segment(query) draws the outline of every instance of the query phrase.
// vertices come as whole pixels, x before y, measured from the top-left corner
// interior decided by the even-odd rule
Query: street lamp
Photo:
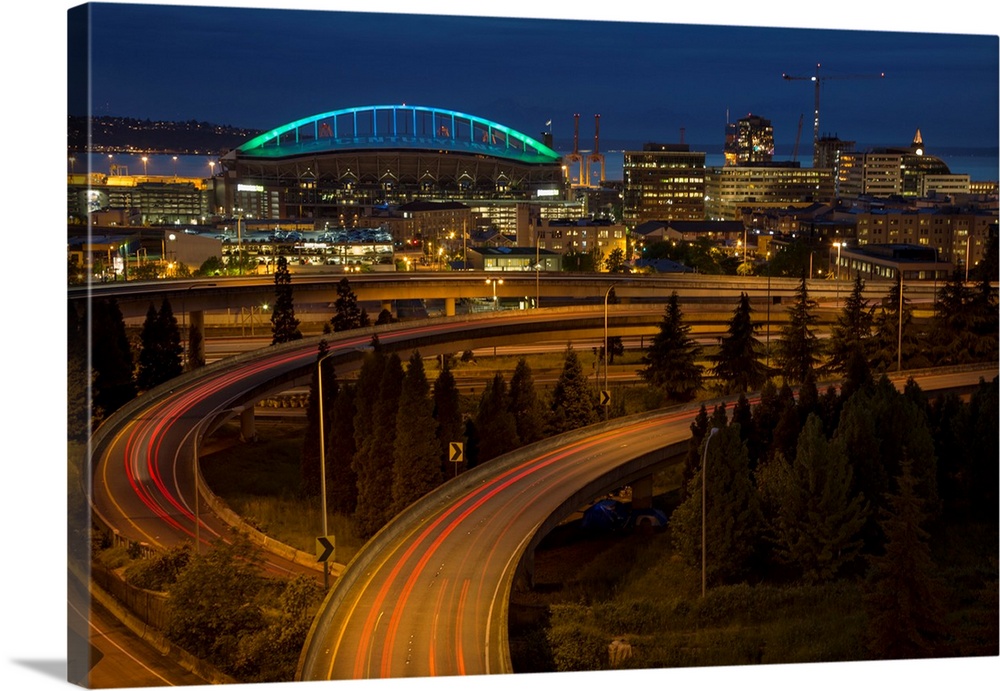
[[[835,277],[836,281],[836,309],[839,309],[840,278],[841,254],[841,249],[845,243],[839,242],[834,242],[833,244],[837,249],[837,258],[836,273]]]
[[[147,176],[147,167],[148,157],[146,156],[142,156],[141,159],[143,163],[144,171],[144,177]]]
[[[707,496],[706,487],[707,474],[706,470],[707,455],[709,443],[714,435],[719,431],[719,427],[712,427],[705,441],[705,445],[703,450],[702,469],[702,541],[702,598],[704,598],[706,593],[706,501]]]
[[[232,412],[240,414],[244,411],[244,406],[237,406],[213,412],[214,414],[201,420],[196,427],[194,438],[194,447],[192,461],[192,466],[195,495],[194,499],[195,507],[195,530],[196,554],[200,554],[200,517],[199,464],[199,442],[203,427],[205,427],[207,422],[214,420],[216,416],[223,413]]]
[[[322,533],[325,538],[328,534],[327,502],[325,450],[325,423],[322,366],[323,361],[335,354],[334,350],[326,353],[317,359],[318,407],[321,474],[321,500],[322,522]],[[329,588],[327,565],[324,561],[323,567],[324,577],[324,588]]]
[[[494,310],[498,310],[498,304],[497,293],[496,289],[498,284],[503,284],[503,279],[491,278],[486,278],[486,284],[492,284],[493,292],[493,296]]]
[[[608,327],[608,303],[610,294],[617,282],[612,282],[605,294],[604,301],[604,379],[604,390],[608,391],[608,352],[609,348]],[[607,406],[605,406],[605,418],[607,421],[608,415]]]

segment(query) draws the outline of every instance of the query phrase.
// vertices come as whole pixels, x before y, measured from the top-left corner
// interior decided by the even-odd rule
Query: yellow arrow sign
[[[464,460],[464,444],[460,442],[451,442],[449,446],[449,462],[460,463]]]
[[[327,562],[332,558],[335,552],[335,536],[316,537],[316,546],[317,562]]]

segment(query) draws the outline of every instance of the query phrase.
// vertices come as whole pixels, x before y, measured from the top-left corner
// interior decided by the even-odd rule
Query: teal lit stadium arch
[[[241,159],[275,159],[338,152],[404,149],[431,151],[494,157],[529,165],[559,165],[561,156],[545,144],[504,125],[479,117],[450,110],[402,104],[394,105],[356,107],[322,113],[292,122],[266,132],[238,147],[235,153]]]

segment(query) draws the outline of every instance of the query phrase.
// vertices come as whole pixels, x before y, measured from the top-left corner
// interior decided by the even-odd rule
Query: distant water
[[[149,155],[144,165],[141,154],[117,153],[109,159],[107,155],[91,154],[93,172],[108,173],[111,165],[123,166],[130,175],[198,177],[208,177],[212,172],[211,162],[215,162],[215,173],[220,172],[218,158],[206,155]],[[964,148],[928,152],[944,161],[953,174],[969,174],[972,181],[996,181],[1000,178],[998,149],[974,149]],[[605,177],[609,180],[623,180],[624,149],[611,149],[603,152],[605,163]],[[691,151],[706,151],[706,165],[712,167],[724,165],[724,157],[717,147],[702,147],[692,144]],[[805,167],[811,166],[811,151],[800,152],[799,161]],[[76,162],[68,164],[68,172],[85,172],[78,155]],[[776,159],[791,160],[791,153],[778,150]],[[629,150],[638,150],[643,145],[639,144]],[[565,155],[571,151],[559,151]]]

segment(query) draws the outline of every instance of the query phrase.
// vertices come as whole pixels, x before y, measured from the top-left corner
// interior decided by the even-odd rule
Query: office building
[[[692,152],[687,144],[662,144],[648,143],[639,151],[624,151],[623,175],[624,179],[623,200],[623,221],[630,229],[648,220],[702,220],[705,216],[705,166],[706,154],[702,152]]]

